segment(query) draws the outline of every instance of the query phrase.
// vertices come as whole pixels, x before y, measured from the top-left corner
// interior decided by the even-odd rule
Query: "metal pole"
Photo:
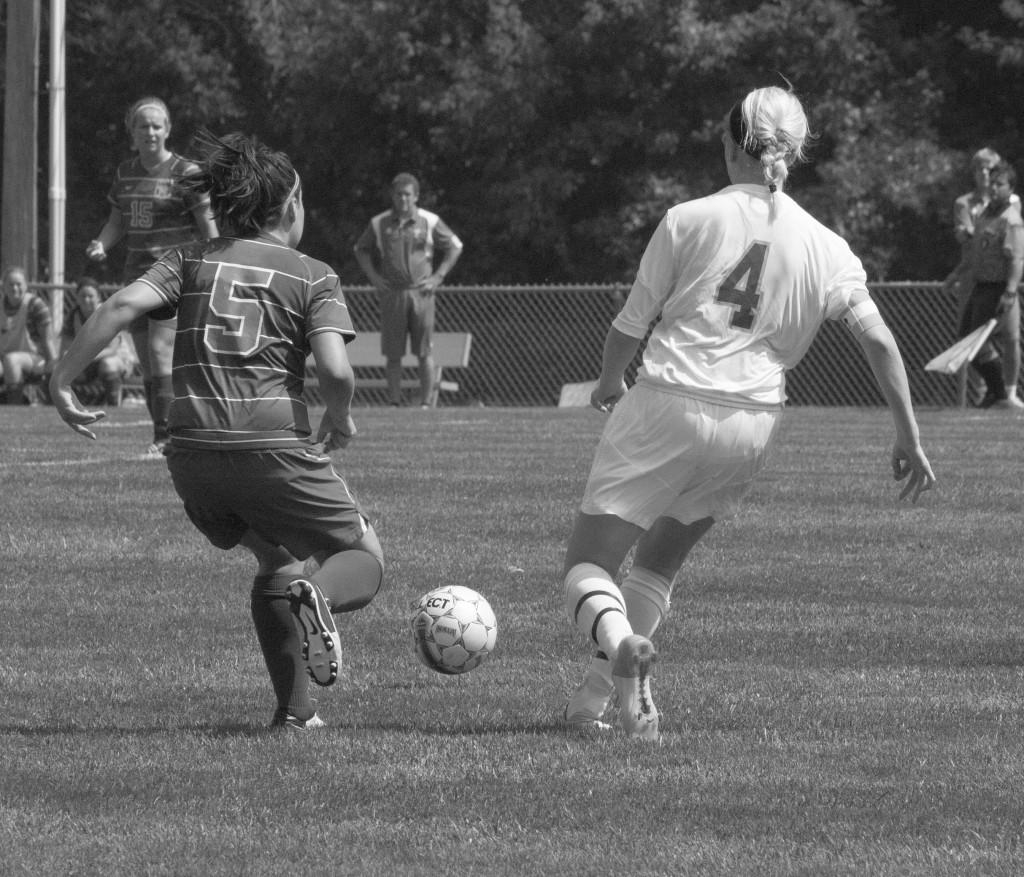
[[[0,256],[5,267],[17,266],[24,268],[30,281],[35,280],[38,272],[37,231],[37,184],[38,84],[40,13],[40,0],[21,0],[6,3],[6,22],[7,32],[4,89],[2,208],[0,214]]]
[[[62,328],[64,312],[62,286],[64,282],[66,194],[65,182],[66,170],[65,141],[65,0],[50,0],[50,155],[49,197],[50,207],[50,236],[49,247],[50,283],[54,284],[51,294],[51,306],[53,331],[59,335]]]

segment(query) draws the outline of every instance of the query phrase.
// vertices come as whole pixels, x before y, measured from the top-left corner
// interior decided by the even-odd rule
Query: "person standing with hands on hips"
[[[626,302],[608,332],[592,405],[610,414],[598,446],[563,563],[564,600],[571,622],[598,650],[563,714],[567,730],[591,732],[609,728],[602,718],[615,691],[619,694],[619,723],[629,737],[652,741],[659,739],[659,716],[649,686],[656,654],[651,638],[667,614],[675,578],[686,556],[715,522],[731,517],[765,464],[785,408],[785,372],[799,363],[825,319],[842,321],[859,343],[894,417],[895,437],[889,460],[894,478],[907,481],[900,495],[915,500],[936,481],[920,443],[905,369],[895,341],[869,295],[863,266],[844,240],[814,219],[783,191],[790,165],[803,158],[809,131],[803,107],[793,92],[772,86],[751,91],[723,119],[721,144],[730,185],[713,195],[677,205],[666,213],[648,244]],[[623,376],[655,319],[636,384],[627,390]],[[635,558],[620,588],[614,580],[633,546]]]
[[[406,351],[407,338],[418,361],[421,407],[430,407],[434,401],[434,367],[432,347],[436,308],[436,291],[459,259],[463,250],[462,242],[438,215],[418,206],[420,187],[416,177],[408,173],[400,173],[391,182],[392,208],[373,217],[355,245],[354,254],[362,270],[379,293],[382,319],[381,346],[385,360],[389,402],[394,406],[401,405],[401,360]],[[441,263],[434,265],[435,249],[441,253]]]
[[[168,108],[160,98],[146,96],[133,103],[125,116],[125,124],[135,156],[119,165],[107,197],[111,207],[107,220],[96,239],[89,243],[85,254],[92,260],[103,261],[110,249],[123,239],[127,250],[122,279],[126,285],[136,279],[173,247],[199,239],[214,239],[218,233],[207,197],[195,193],[182,194],[175,183],[196,169],[196,164],[172,152],[166,145],[172,126]],[[175,333],[175,321],[172,313],[160,310],[140,316],[130,329],[143,377],[146,405],[153,422],[153,440],[146,452],[147,457],[160,459],[168,439],[167,420],[172,398],[171,365]]]

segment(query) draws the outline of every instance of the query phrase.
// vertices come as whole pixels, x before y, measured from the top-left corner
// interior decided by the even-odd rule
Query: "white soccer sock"
[[[620,590],[606,571],[594,564],[582,563],[571,567],[565,578],[566,605],[570,619],[580,632],[602,650],[610,660],[614,660],[622,640],[633,633],[626,615],[625,601]]]
[[[621,589],[625,602],[628,620],[634,632],[650,638],[669,612],[672,580],[646,569],[634,566],[623,583]]]
[[[586,674],[586,677],[592,680],[599,679],[610,691],[612,687],[612,663],[602,651],[598,651],[590,660]]]

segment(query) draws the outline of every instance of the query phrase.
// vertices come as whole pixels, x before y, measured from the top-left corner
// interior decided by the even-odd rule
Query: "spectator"
[[[8,267],[2,277],[3,301],[0,311],[0,370],[5,386],[5,403],[9,405],[29,405],[33,401],[26,395],[25,384],[37,381],[50,373],[57,358],[57,345],[53,335],[50,309],[42,297],[28,290],[27,274],[22,267]]]
[[[277,701],[271,728],[305,730],[324,726],[310,699],[307,674],[320,686],[334,683],[341,663],[340,639],[332,614],[353,611],[371,603],[383,580],[383,557],[376,534],[326,452],[346,446],[357,431],[350,412],[354,381],[345,346],[355,334],[335,271],[298,251],[305,218],[300,179],[288,156],[240,134],[223,137],[202,136],[208,153],[186,185],[208,193],[224,237],[213,243],[180,246],[105,302],[83,328],[54,370],[50,388],[59,414],[76,432],[95,439],[89,427],[104,414],[79,408],[69,384],[117,334],[139,316],[169,306],[177,310],[179,325],[167,465],[188,517],[213,545],[226,551],[240,544],[254,555],[257,567],[251,590],[250,611]],[[302,394],[306,357],[312,352],[327,409],[314,435]],[[313,557],[318,571],[307,577],[304,562]],[[225,290],[245,287],[245,297],[229,296]],[[198,612],[206,597],[195,595]]]
[[[412,174],[400,173],[391,182],[392,208],[373,217],[355,245],[354,251],[358,263],[379,294],[382,319],[381,348],[385,360],[389,402],[396,406],[401,404],[401,360],[405,353],[408,338],[413,353],[418,359],[421,407],[433,405],[434,362],[431,355],[436,306],[436,291],[460,257],[463,249],[463,244],[439,216],[418,206],[419,182]],[[435,268],[434,259],[435,250],[441,251],[441,262]]]
[[[135,359],[124,333],[118,333],[87,367],[73,386],[80,399],[91,404],[101,403],[108,406],[120,407],[124,381],[134,365]],[[86,321],[95,311],[102,301],[97,281],[89,277],[82,277],[75,288],[75,305],[66,318],[62,333],[65,349],[69,346]],[[102,391],[95,397],[94,389],[98,383]]]
[[[115,244],[124,239],[127,251],[122,280],[126,284],[136,279],[173,247],[201,238],[212,239],[218,235],[207,197],[194,194],[182,195],[175,183],[197,167],[194,163],[172,152],[166,144],[172,126],[169,112],[163,101],[155,97],[142,97],[129,108],[124,120],[133,148],[139,155],[120,164],[107,197],[111,207],[107,222],[85,252],[90,259],[101,261]],[[164,309],[148,314],[142,314],[130,329],[143,378],[146,405],[153,422],[153,440],[146,452],[147,457],[160,459],[168,439],[167,420],[172,398],[171,371],[175,329],[174,314]]]
[[[648,683],[656,654],[650,638],[668,612],[674,580],[688,553],[716,521],[732,516],[765,462],[785,409],[785,372],[799,362],[825,319],[842,320],[858,341],[891,410],[896,432],[889,461],[896,479],[909,479],[900,496],[916,498],[933,484],[934,476],[920,444],[907,378],[897,344],[870,297],[862,264],[843,239],[814,219],[782,191],[791,165],[802,158],[809,127],[801,103],[791,92],[773,87],[753,90],[724,117],[721,147],[730,185],[715,194],[671,207],[650,239],[625,305],[609,328],[592,405],[610,414],[596,453],[563,564],[565,604],[573,624],[599,651],[564,712],[570,730],[600,730],[613,690],[619,694],[620,724],[628,736],[651,741],[659,738],[659,719]],[[637,383],[627,391],[623,375],[655,319]],[[614,580],[629,551],[635,547],[633,564],[620,588]]]
[[[954,235],[960,247],[960,259],[957,265],[946,279],[945,288],[954,295],[957,303],[957,320],[962,320],[965,307],[971,291],[971,284],[967,273],[970,251],[970,244],[973,237],[976,220],[989,202],[989,174],[992,168],[1002,160],[994,149],[986,147],[979,150],[973,155],[970,163],[974,187],[971,191],[956,198],[953,207]],[[971,404],[980,404],[985,394],[985,381],[975,372],[969,371],[967,377],[968,398]],[[1014,193],[1012,200],[1019,207],[1019,197]]]
[[[975,217],[966,274],[972,286],[960,326],[961,338],[993,318],[998,321],[995,329],[971,363],[985,380],[987,391],[980,407],[1024,409],[1016,391],[1020,369],[1020,308],[1018,291],[1024,269],[1024,224],[1019,207],[1012,199],[1017,177],[1015,169],[1009,163],[1001,162],[989,171],[990,194],[987,206]]]

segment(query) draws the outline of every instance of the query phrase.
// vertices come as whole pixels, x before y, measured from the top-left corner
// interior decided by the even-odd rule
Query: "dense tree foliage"
[[[558,0],[458,0],[414,5],[403,0],[98,0],[67,6],[68,274],[84,269],[81,251],[103,222],[105,192],[117,162],[127,154],[122,114],[131,100],[148,92],[165,97],[175,118],[171,145],[185,152],[195,127],[247,130],[290,152],[304,178],[308,215],[305,250],[334,264],[347,281],[362,282],[350,248],[368,217],[386,206],[386,183],[398,170],[411,170],[424,182],[423,205],[437,208],[468,243],[457,282],[609,282],[629,279],[651,228],[671,203],[710,192],[725,183],[718,140],[721,119],[733,101],[752,86],[790,81],[807,106],[817,137],[810,164],[793,172],[789,191],[815,214],[849,238],[875,279],[939,279],[956,260],[949,220],[951,199],[970,185],[967,162],[974,149],[989,144],[1012,160],[1024,159],[1024,136],[1018,114],[1024,105],[1024,8],[1019,0],[917,0]]]

